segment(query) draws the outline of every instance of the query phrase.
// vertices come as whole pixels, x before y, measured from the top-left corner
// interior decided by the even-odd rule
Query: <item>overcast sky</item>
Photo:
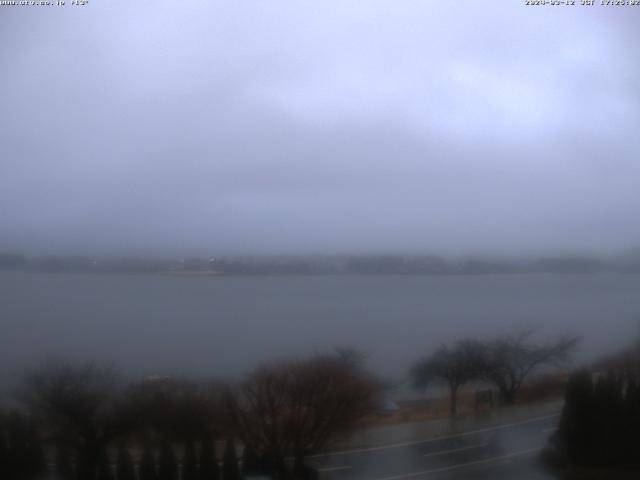
[[[67,2],[66,7],[0,6],[0,249],[30,253],[130,254],[345,253],[354,252],[534,254],[542,252],[610,253],[640,246],[640,76],[638,58],[640,7],[525,7],[523,1],[252,1],[146,1],[92,0],[83,8]]]

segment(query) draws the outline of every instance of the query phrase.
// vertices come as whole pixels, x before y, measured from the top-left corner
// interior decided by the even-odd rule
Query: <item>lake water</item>
[[[0,377],[4,382],[15,372],[50,355],[112,362],[135,374],[186,373],[197,375],[233,376],[275,357],[343,346],[356,346],[367,354],[369,366],[386,376],[403,378],[411,362],[443,342],[466,336],[483,336],[508,331],[523,325],[536,326],[543,337],[570,332],[583,336],[577,358],[587,359],[635,340],[640,332],[640,275],[606,274],[431,276],[197,277],[134,275],[47,274],[0,271]]]

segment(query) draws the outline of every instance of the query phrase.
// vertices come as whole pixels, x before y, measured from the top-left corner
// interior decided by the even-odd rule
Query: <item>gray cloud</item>
[[[638,179],[639,76],[634,46],[639,41],[632,8],[527,8],[517,2],[457,2],[271,2],[258,4],[95,1],[84,7],[2,7],[0,22],[0,59],[4,85],[0,92],[0,248],[30,252],[125,253],[135,251],[196,253],[394,251],[458,253],[472,251],[520,253],[553,250],[618,251],[640,242]]]

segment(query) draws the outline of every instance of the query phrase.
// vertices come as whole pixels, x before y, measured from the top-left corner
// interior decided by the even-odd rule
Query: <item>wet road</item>
[[[460,432],[435,438],[415,440],[359,449],[343,450],[313,457],[308,462],[320,471],[322,480],[396,480],[429,478],[452,479],[493,479],[550,480],[554,478],[542,468],[537,459],[538,454],[555,428],[559,415],[552,414]]]

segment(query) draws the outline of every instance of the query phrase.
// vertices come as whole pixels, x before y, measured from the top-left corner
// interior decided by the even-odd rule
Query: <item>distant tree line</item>
[[[581,256],[563,256],[539,258],[531,260],[513,260],[478,257],[474,258],[448,259],[434,255],[335,255],[313,256],[246,256],[219,258],[189,257],[181,259],[140,257],[98,258],[77,255],[30,257],[20,254],[0,252],[0,270],[19,270],[53,272],[145,273],[161,273],[182,272],[237,275],[313,275],[336,274],[407,274],[414,275],[475,274],[538,273],[588,273],[606,271],[640,272],[640,256],[631,256],[618,260],[610,260]]]
[[[344,351],[333,354],[324,354],[262,366],[239,384],[198,383],[167,377],[152,377],[126,384],[120,381],[113,369],[96,365],[48,364],[27,375],[17,395],[22,404],[21,410],[0,416],[0,480],[42,480],[49,477],[48,464],[53,468],[53,479],[58,480],[235,480],[246,474],[266,474],[279,479],[301,479],[314,477],[313,471],[303,463],[306,456],[318,452],[353,429],[361,418],[372,412],[377,402],[378,382],[361,368],[356,356]]]

